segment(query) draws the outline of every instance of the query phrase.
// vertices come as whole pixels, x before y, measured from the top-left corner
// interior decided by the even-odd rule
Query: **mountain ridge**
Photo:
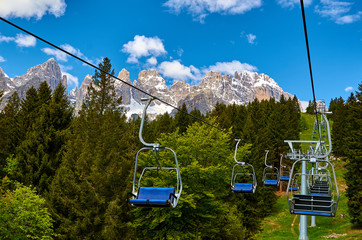
[[[180,106],[185,103],[189,111],[195,108],[200,110],[202,114],[212,110],[217,102],[227,104],[246,104],[256,99],[261,100],[274,98],[278,101],[282,95],[286,98],[294,97],[291,94],[284,92],[274,79],[263,73],[259,73],[248,71],[236,71],[233,76],[214,71],[210,71],[206,73],[198,85],[192,86],[184,81],[174,80],[172,85],[167,86],[166,81],[157,70],[153,69],[144,70],[140,71],[137,80],[131,81],[129,72],[124,68],[118,73],[118,78],[157,97],[170,104],[176,106]],[[4,100],[0,107],[1,110],[5,106],[6,100],[16,90],[21,98],[25,97],[26,92],[31,86],[38,87],[42,81],[46,81],[52,90],[60,83],[67,87],[67,77],[63,75],[57,62],[52,58],[47,61],[31,68],[25,74],[12,79],[8,77],[4,71],[0,67],[0,90],[5,89]],[[140,99],[147,96],[139,91],[124,83],[119,81],[115,81],[115,89],[118,97],[122,97],[123,106],[128,111],[127,116],[134,114],[141,114],[143,107]],[[69,92],[68,97],[77,110],[79,110],[87,93],[88,87],[92,81],[92,76],[87,75],[79,88],[74,88]],[[159,114],[172,111],[169,106],[163,106],[156,102],[156,106],[150,108],[150,113]]]

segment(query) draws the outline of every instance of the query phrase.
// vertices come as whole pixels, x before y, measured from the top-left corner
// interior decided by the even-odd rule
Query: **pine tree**
[[[199,121],[198,119],[203,119],[204,117],[201,112],[201,111],[195,108],[190,112],[190,115],[194,116],[198,118],[197,120],[196,118],[190,116],[190,125],[191,125],[196,122]]]
[[[340,98],[335,102],[332,117],[333,122],[334,120],[332,131],[333,153],[337,156],[345,156],[346,144],[345,139],[348,133],[346,127],[348,126],[346,125],[347,119],[347,108],[342,98]]]
[[[314,114],[315,112],[315,106],[314,102],[310,101],[309,102],[309,103],[306,109],[306,113],[310,114]]]
[[[112,71],[112,66],[109,59],[106,56],[98,66],[104,71],[98,71],[96,68],[92,83],[89,87],[87,97],[86,99],[90,107],[94,107],[97,112],[102,115],[106,109],[114,109],[121,103],[121,98],[116,100],[116,94],[114,86],[114,78],[109,75],[114,75],[114,68]]]
[[[15,161],[17,165],[13,178],[27,185],[31,185],[36,187],[38,191],[42,194],[47,191],[51,182],[60,163],[61,150],[65,142],[64,132],[71,122],[72,112],[69,101],[65,93],[65,89],[60,83],[57,87],[52,97],[50,88],[46,82],[42,82],[36,94],[37,98],[37,102],[33,102],[32,105],[27,104],[33,99],[23,101],[23,106],[28,107],[22,110],[22,115],[27,120],[23,126],[27,126],[25,137],[16,148]],[[36,117],[26,111],[33,108],[37,113]]]
[[[154,129],[153,134],[154,138],[151,140],[153,141],[161,136],[162,133],[170,133],[175,131],[175,125],[174,120],[167,112],[163,114],[158,116],[157,117],[153,122],[152,126],[147,127],[147,128],[148,129],[144,128],[145,130]]]
[[[21,100],[21,109],[19,113],[21,121],[21,126],[23,134],[24,138],[25,137],[27,132],[31,127],[38,114],[39,106],[39,99],[37,91],[34,87],[31,87],[31,88],[27,90],[25,98]]]
[[[362,173],[362,134],[361,130],[362,124],[362,82],[359,86],[359,92],[356,92],[356,98],[352,93],[347,102],[347,115],[346,122],[348,134],[346,135],[344,139],[346,143],[345,146],[346,148],[344,152],[347,158],[347,162],[346,166],[347,172],[345,176],[346,183],[348,187],[346,191],[346,194],[348,198],[348,211],[351,217],[351,222],[359,225],[362,224],[362,178],[360,177]]]
[[[22,131],[20,127],[19,114],[20,100],[17,92],[14,92],[12,96],[9,99],[1,114],[0,123],[0,131],[2,138],[0,138],[0,171],[4,171],[3,170],[6,164],[6,159],[14,154],[15,154],[15,150],[18,145],[21,138]],[[5,172],[0,172],[0,177],[4,177]]]
[[[178,126],[180,134],[181,133],[185,133],[188,126],[190,125],[191,121],[189,115],[185,113],[188,113],[188,111],[185,103],[184,102],[180,109],[183,111],[178,111],[175,116],[175,123],[177,128]]]
[[[50,188],[49,199],[53,211],[52,213],[56,221],[57,232],[64,238],[73,239],[115,239],[119,238],[132,239],[132,233],[128,223],[130,217],[126,203],[126,194],[130,189],[132,166],[134,162],[136,140],[133,127],[126,122],[126,118],[122,110],[117,107],[120,102],[116,97],[112,80],[107,74],[96,72],[93,82],[87,97],[87,102],[74,120],[69,131],[70,135],[65,147],[65,152],[63,156],[61,165]],[[112,73],[109,59],[105,58],[98,66],[107,73]]]

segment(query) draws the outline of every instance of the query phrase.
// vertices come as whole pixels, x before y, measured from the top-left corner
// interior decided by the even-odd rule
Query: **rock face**
[[[274,98],[278,101],[283,94],[285,98],[293,97],[288,93],[284,92],[273,79],[266,75],[248,71],[235,72],[234,76],[227,74],[223,75],[219,72],[210,71],[206,73],[199,85],[191,86],[183,81],[174,81],[170,87],[167,86],[165,81],[155,69],[144,70],[139,73],[138,79],[131,83],[130,74],[126,69],[122,69],[117,76],[127,83],[115,80],[115,89],[118,97],[122,97],[122,103],[125,108],[129,110],[127,115],[138,114],[142,112],[144,106],[141,102],[141,98],[148,96],[126,84],[130,84],[175,106],[180,106],[185,103],[189,111],[195,108],[200,110],[204,114],[212,109],[217,102],[228,104],[245,104],[256,99],[261,100]],[[5,89],[5,98],[11,95],[14,91],[18,91],[20,98],[24,97],[27,90],[32,86],[38,88],[42,81],[47,81],[52,90],[61,82],[66,87],[66,76],[62,76],[59,66],[54,59],[49,59],[47,62],[29,69],[25,75],[10,79],[0,67],[0,89]],[[77,110],[79,110],[88,91],[88,87],[92,82],[92,76],[87,75],[79,88],[76,88],[70,91],[69,98]],[[156,101],[150,106],[150,114],[161,114],[166,111],[171,112],[172,108]],[[1,107],[2,110],[6,98]]]
[[[185,91],[173,90],[173,88],[178,89],[178,87],[171,86],[171,88],[175,93],[178,105],[185,103],[189,110],[196,108],[200,110],[204,114],[208,111],[212,110],[213,106],[218,102],[228,105],[234,103],[238,105],[247,103],[256,99],[261,100],[273,98],[279,100],[282,95],[287,98],[289,98],[293,96],[284,92],[273,79],[266,75],[247,71],[235,72],[233,77],[227,74],[222,76],[222,73],[210,71],[204,77],[199,85],[191,87],[185,86]],[[183,94],[183,96],[178,98],[178,94]],[[175,84],[182,85],[180,82],[175,82]]]
[[[42,64],[31,68],[27,72],[27,73],[21,76],[10,79],[4,72],[0,67],[0,90],[4,89],[5,91],[4,97],[3,101],[0,106],[2,110],[6,103],[8,98],[16,91],[21,99],[26,96],[26,91],[33,86],[37,89],[39,87],[41,82],[46,81],[49,85],[53,91],[59,83],[62,83],[66,88],[67,84],[66,76],[62,76],[60,68],[57,62],[52,58]]]

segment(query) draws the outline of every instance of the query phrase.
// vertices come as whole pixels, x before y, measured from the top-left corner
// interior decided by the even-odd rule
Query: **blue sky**
[[[250,70],[269,75],[286,91],[305,101],[311,100],[312,96],[301,13],[298,0],[139,0],[127,1],[105,0],[101,1],[61,0],[0,0],[0,16],[9,20],[59,46],[93,63],[98,63],[104,57],[109,57],[117,75],[124,67],[130,72],[132,81],[137,79],[139,71],[150,68],[157,69],[170,86],[174,80],[184,80],[192,85],[198,84],[207,70],[213,70],[231,74],[240,70]],[[316,94],[317,99],[323,99],[328,102],[332,98],[341,96],[346,99],[358,86],[362,79],[362,0],[304,0],[306,7],[306,15]],[[23,34],[8,24],[0,21],[0,66],[11,77],[24,74],[28,68],[44,62],[53,56],[61,66],[63,72],[68,75],[70,89],[80,85],[87,74],[94,75],[94,70],[71,58],[63,55],[41,42]]]

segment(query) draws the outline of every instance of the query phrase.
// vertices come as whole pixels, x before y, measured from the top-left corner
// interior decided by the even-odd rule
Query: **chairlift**
[[[327,132],[328,145],[326,145],[324,141],[319,140],[314,152],[306,155],[302,158],[296,160],[292,166],[290,177],[294,176],[288,183],[288,188],[287,196],[289,208],[291,214],[319,216],[335,217],[339,200],[339,192],[333,163],[329,162],[328,157],[332,150],[332,146],[329,123],[326,117],[326,112],[321,113],[323,127]],[[295,181],[299,178],[307,180],[305,186],[301,185],[301,189],[298,191],[293,191],[291,188],[293,181]],[[311,171],[305,171],[305,174],[301,173],[294,173],[297,165],[306,162],[305,167],[310,166]],[[291,141],[287,141],[292,150]],[[301,141],[293,141],[297,143]],[[315,141],[311,141],[312,144]]]
[[[145,146],[138,151],[136,155],[135,167],[133,180],[132,191],[127,194],[127,200],[129,204],[133,207],[152,207],[175,208],[180,198],[182,190],[182,183],[181,178],[180,171],[176,154],[171,148],[165,147],[160,147],[160,143],[147,143],[143,140],[142,136],[142,132],[146,115],[147,109],[151,103],[155,99],[151,98],[152,99],[140,99],[147,102],[144,109],[139,132],[139,139]],[[145,172],[151,172],[157,171],[157,176],[159,171],[175,171],[176,186],[150,186],[152,187],[142,185],[144,181],[141,181],[145,175]],[[140,175],[136,172],[139,166],[138,167],[140,152],[149,150],[147,151],[153,151],[156,159],[158,163],[158,166],[144,167]],[[161,166],[159,159],[159,152],[163,151],[165,150],[171,152],[173,156],[175,165],[170,167],[171,166]],[[139,176],[137,181],[138,174]]]
[[[256,177],[254,169],[252,165],[244,162],[238,162],[236,158],[237,153],[237,149],[240,142],[240,139],[236,139],[237,143],[236,144],[235,150],[234,159],[236,163],[233,167],[232,171],[231,182],[231,190],[235,193],[255,193],[255,192],[257,185]],[[242,181],[240,181],[236,182],[238,176],[240,180]]]
[[[307,191],[305,195],[301,193],[300,189],[293,189],[293,183],[304,175],[301,173],[295,173],[292,180],[288,184],[288,188],[287,196],[289,208],[291,214],[306,215],[318,216],[335,217],[339,199],[339,193],[337,185],[337,182],[333,165],[327,160],[317,160],[313,158],[309,160],[305,159],[297,160],[293,165],[291,170],[292,174],[297,165],[304,161],[306,161],[308,165],[322,162],[326,163],[325,169],[319,167],[308,172],[305,177],[312,180],[307,181]],[[327,168],[331,169],[332,176]]]
[[[326,195],[330,196],[333,188],[333,180],[332,182],[330,171],[327,169],[328,165],[324,165],[326,166],[317,166],[312,168],[310,172],[311,178],[307,180],[308,186],[308,190],[309,194],[319,194]]]
[[[274,167],[270,165],[267,165],[267,158],[269,151],[270,150],[265,150],[266,154],[265,155],[265,166],[266,166],[263,171],[263,182],[264,186],[279,186],[280,177],[279,173],[278,168]]]
[[[289,178],[290,170],[287,166],[286,166],[282,164],[283,154],[281,154],[280,163],[280,181],[289,181],[290,177]]]
[[[291,185],[289,189],[289,191],[298,191],[299,189],[298,181],[296,178]]]

